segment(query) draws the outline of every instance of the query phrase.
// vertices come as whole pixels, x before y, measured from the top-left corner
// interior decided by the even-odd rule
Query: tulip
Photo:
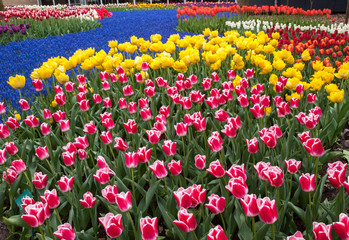
[[[75,234],[74,230],[70,224],[68,223],[64,223],[64,224],[57,226],[58,230],[52,234],[60,239],[65,240],[74,240],[75,238]]]
[[[283,183],[283,173],[282,169],[277,166],[271,166],[264,170],[264,174],[266,177],[270,185],[276,187],[280,187]]]
[[[168,162],[168,168],[171,173],[175,176],[179,175],[182,171],[181,163],[180,159],[179,161],[172,160],[169,164]]]
[[[169,106],[162,106],[159,111],[159,113],[165,116],[165,118],[169,117],[170,115],[170,110]]]
[[[37,118],[35,116],[31,115],[29,116],[27,116],[27,118],[23,120],[28,126],[28,127],[33,128],[37,127],[39,126],[39,122]],[[1,127],[0,129],[1,131]]]
[[[131,85],[127,85],[123,87],[123,94],[126,98],[126,96],[130,96],[134,94],[134,92]]]
[[[136,113],[137,111],[137,103],[135,102],[130,102],[128,108],[129,113],[132,114]]]
[[[217,99],[214,97],[209,97],[207,100],[206,98],[206,102],[208,106],[212,109],[213,109],[217,108],[219,104]]]
[[[341,213],[339,217],[339,222],[337,222],[333,223],[333,225],[337,234],[340,238],[340,239],[347,240],[349,239],[349,219],[347,215],[343,213]]]
[[[231,178],[242,177],[245,182],[247,178],[247,176],[245,171],[245,167],[244,164],[240,165],[233,164],[231,168],[227,171],[226,172],[227,175]]]
[[[246,138],[247,149],[250,153],[254,153],[258,152],[259,148],[258,143],[258,141],[256,137],[252,138],[254,139],[248,140]]]
[[[113,186],[107,185],[109,186],[107,186],[103,189],[102,189],[101,193],[102,191],[102,196],[110,203],[116,203],[116,194],[118,194],[118,190],[116,186],[115,185]]]
[[[23,160],[14,160],[13,162],[12,160],[12,165],[15,169],[17,173],[18,174],[19,174],[25,171],[26,169],[26,165]]]
[[[77,80],[79,83],[80,84],[85,85],[86,83],[86,79],[84,75],[77,75]]]
[[[136,168],[138,166],[139,162],[139,154],[136,152],[128,152],[130,153],[125,153],[125,159],[126,167],[129,168]]]
[[[43,84],[42,80],[38,79],[34,79],[33,81],[32,79],[32,83],[36,92],[44,90],[43,89]]]
[[[62,176],[58,182],[57,180],[57,183],[59,186],[62,192],[67,192],[71,190],[73,186],[74,177],[68,178],[66,176]]]
[[[295,174],[298,170],[301,165],[301,161],[297,161],[294,159],[289,159],[284,161],[286,165],[287,171],[292,174]]]
[[[0,102],[0,115],[4,115],[2,114],[6,113],[6,108],[4,103],[2,102]]]
[[[116,194],[116,203],[121,212],[126,212],[130,210],[132,208],[131,193],[129,190],[127,193],[122,192],[118,194]]]
[[[164,140],[164,145],[162,147],[164,151],[167,156],[171,156],[175,155],[176,151],[176,142],[172,142],[171,140],[166,140],[165,142]]]
[[[332,240],[331,234],[332,230],[332,224],[328,225],[326,225],[323,223],[313,222],[313,232],[315,240]]]
[[[228,120],[229,116],[229,114],[225,111],[223,109],[219,109],[219,110],[215,112],[215,117],[213,117],[221,122],[226,122]]]
[[[199,155],[199,154],[195,156],[195,165],[198,169],[202,169],[201,170],[205,168],[206,164],[206,156],[202,155]]]
[[[26,214],[21,216],[21,217],[29,226],[33,227],[37,227],[43,224],[46,218],[47,219],[50,215],[50,211],[49,213],[48,205],[41,202],[36,202],[38,203],[31,204],[25,207],[24,209]]]
[[[311,175],[308,173],[304,174],[303,172],[301,176],[299,179],[302,190],[306,192],[311,192],[315,190],[315,174]]]
[[[219,178],[224,176],[225,175],[225,171],[219,160],[217,160],[212,162],[211,162],[208,169],[206,171],[212,174],[214,177]]]
[[[219,133],[217,132],[213,132],[211,136],[211,137],[208,138],[208,143],[210,147],[213,152],[219,152],[223,147],[223,141]]]
[[[75,162],[75,152],[63,152],[62,155],[64,163],[66,166],[70,166],[74,164]]]
[[[299,106],[299,99],[295,98],[291,98],[290,103],[290,107],[294,109],[297,109]]]
[[[7,149],[2,149],[4,150],[0,150],[0,165],[2,165],[7,161],[6,150]]]
[[[259,210],[257,204],[257,198],[255,194],[249,194],[251,195],[246,194],[243,198],[240,199],[240,202],[244,211],[246,215],[246,216],[250,217],[254,217],[258,215],[259,214]]]
[[[29,206],[27,205],[35,204],[35,200],[32,198],[28,196],[24,196],[26,197],[22,198],[22,203],[21,205],[24,210],[25,208],[25,207]]]
[[[51,190],[53,191],[46,190],[44,193],[44,196],[40,196],[41,200],[45,203],[47,204],[49,209],[54,209],[59,206],[60,202],[57,193],[56,189]]]
[[[232,125],[234,124],[227,124],[223,127],[225,128],[220,131],[229,138],[237,137],[236,136],[236,128]]]
[[[219,225],[218,225],[214,228],[210,229],[209,234],[208,232],[207,239],[210,240],[228,240],[228,239],[224,232],[223,228]]]
[[[249,103],[247,95],[241,95],[238,97],[238,101],[241,107],[246,107],[250,104]]]
[[[343,186],[345,179],[347,164],[344,164],[340,161],[336,161],[338,162],[330,163],[328,165],[327,172],[329,181],[332,186],[338,188],[342,186]]]
[[[318,157],[322,156],[325,152],[320,139],[318,138],[310,138],[304,142],[303,141],[303,145],[304,147],[311,156]]]
[[[102,84],[103,90],[106,91],[110,90],[110,85],[108,81],[103,81]]]
[[[177,205],[181,208],[187,208],[192,207],[192,200],[191,193],[192,188],[188,187],[190,188],[185,189],[182,187],[181,187],[176,190],[178,191],[174,191],[173,194],[177,203]]]
[[[257,204],[259,211],[260,217],[263,222],[267,224],[272,224],[276,221],[278,217],[275,200],[272,200],[272,201],[267,197],[266,197],[262,199],[257,199]]]
[[[6,124],[10,129],[14,130],[18,128],[19,127],[19,123],[15,118],[9,117],[6,122]]]
[[[89,110],[89,100],[85,100],[85,99],[83,100],[78,103],[82,112],[83,110],[84,112]]]
[[[235,89],[235,91],[238,96],[238,97],[242,95],[246,95],[246,93],[245,88],[244,88],[241,86],[236,86]]]
[[[14,142],[9,142],[5,143],[5,148],[7,153],[11,155],[15,155],[18,151],[18,149],[15,145]]]
[[[108,97],[104,99],[103,98],[103,103],[105,108],[111,108],[112,106],[112,102],[110,98]]]
[[[166,177],[168,173],[166,168],[165,165],[164,161],[156,160],[153,165],[150,165],[149,167],[153,172],[156,177],[160,179]]]
[[[79,201],[85,209],[86,208],[92,208],[95,204],[96,200],[95,196],[94,198],[91,192],[87,192],[83,195],[83,199],[80,199]]]
[[[123,125],[125,129],[128,134],[135,134],[137,131],[137,125],[135,121],[136,120],[130,119],[129,119],[127,123],[123,123]]]
[[[102,99],[100,95],[98,94],[93,94],[93,100],[95,104],[98,104],[102,102]]]
[[[7,82],[12,88],[16,89],[20,89],[24,87],[25,83],[25,77],[20,75],[16,75],[15,77],[9,77],[9,81]]]
[[[192,122],[198,132],[202,132],[202,131],[206,130],[206,119],[202,117],[200,118],[195,118],[193,122]]]
[[[78,158],[81,160],[85,160],[87,158],[87,154],[85,150],[81,149],[79,149],[78,152]]]
[[[181,137],[186,136],[187,132],[187,124],[180,122],[182,123],[179,123],[174,126],[176,134]]]
[[[261,140],[265,143],[267,147],[272,148],[274,148],[276,146],[277,140],[276,135],[272,132],[266,132],[261,138]]]
[[[42,172],[35,172],[34,175],[34,177],[32,181],[33,185],[38,189],[42,189],[46,187],[47,183],[47,176],[46,174],[42,174]]]
[[[109,174],[111,173],[109,169],[107,168],[97,169],[95,176],[94,174],[93,176],[96,180],[98,182],[101,184],[107,184],[105,183],[109,182],[110,178]],[[115,173],[114,174],[115,176]]]
[[[282,102],[278,107],[277,109],[277,113],[278,117],[285,117],[285,116],[290,114],[291,112],[290,108],[288,103],[284,102]]]
[[[65,88],[67,92],[73,92],[75,87],[75,83],[70,82],[66,82],[65,84]]]
[[[107,118],[103,120],[102,119],[102,123],[104,127],[108,130],[112,129],[116,126],[115,125],[114,121],[110,118]]]
[[[121,138],[119,137],[117,137],[114,139],[116,143],[114,146],[114,148],[115,148],[121,151],[125,152],[129,147],[127,143]]]
[[[89,145],[89,143],[86,135],[83,137],[79,137],[75,138],[74,146],[77,148],[82,149],[86,149]]]
[[[304,240],[304,238],[301,232],[299,231],[297,231],[294,235],[290,236],[287,237],[286,240]]]
[[[6,170],[6,173],[4,170],[3,174],[3,178],[7,183],[11,183],[11,184],[17,179],[18,175],[18,174],[15,168],[11,166],[11,167]]]
[[[107,235],[112,238],[116,238],[120,236],[121,235],[123,230],[122,221],[122,216],[121,214],[113,215],[112,213],[108,213],[103,217],[101,217],[98,219],[99,221],[103,226]]]
[[[256,104],[251,108],[250,109],[250,110],[253,115],[256,119],[258,119],[264,116],[265,114],[265,112],[264,107],[258,104]]]
[[[234,70],[229,70],[227,71],[228,79],[231,80],[235,79],[236,75]]]
[[[45,136],[49,134],[50,133],[50,129],[48,124],[47,123],[43,123],[40,125],[40,129],[43,135]]]
[[[140,110],[140,114],[143,121],[147,121],[151,119],[152,117],[151,113],[151,109],[149,108],[144,108]]]
[[[110,131],[105,132],[104,130],[100,135],[100,136],[102,140],[105,145],[108,145],[113,141],[112,136]]]
[[[65,119],[65,117],[66,113],[59,110],[59,111],[56,112],[52,114],[54,119],[56,122],[60,122],[60,121]]]
[[[93,134],[97,131],[97,129],[93,121],[88,122],[90,123],[85,124],[84,129],[83,131],[88,134],[92,135]]]
[[[270,162],[267,163],[263,162],[258,162],[254,167],[257,173],[258,177],[262,180],[268,180],[267,176],[265,174],[265,170],[267,170],[270,166]]]
[[[77,149],[75,145],[73,143],[69,142],[68,144],[67,142],[67,145],[62,147],[64,151],[71,153],[75,153],[73,154],[77,153]]]
[[[155,94],[155,87],[151,86],[147,86],[144,90],[144,91],[148,98],[149,97],[153,97]]]
[[[119,79],[122,84],[127,83],[128,82],[128,78],[127,77],[124,73],[120,74],[118,72],[119,76]]]
[[[66,104],[66,100],[65,95],[64,93],[59,93],[55,95],[54,99],[59,106],[62,106]]]
[[[157,226],[158,222],[157,217],[153,218],[151,218],[148,216],[144,218],[141,218],[140,221],[140,227],[141,235],[143,240],[156,240],[158,236],[158,231]]]
[[[187,209],[183,208],[181,208],[178,213],[178,220],[176,220],[175,219],[174,224],[178,227],[183,231],[186,232],[190,232],[195,230],[197,226],[197,224],[194,214],[188,212]]]
[[[245,196],[248,192],[248,188],[243,178],[241,177],[235,177],[230,179],[227,186],[225,186],[226,189],[231,192],[233,196],[239,199]]]
[[[150,161],[151,157],[151,155],[152,149],[148,149],[147,151],[146,147],[143,147],[138,149],[139,158],[140,162],[145,163]]]
[[[29,110],[30,109],[29,104],[25,99],[20,99],[19,104],[22,110],[25,111]]]
[[[161,136],[161,132],[157,130],[147,130],[146,133],[147,133],[148,139],[151,144],[155,144],[159,142]]]
[[[220,213],[224,212],[225,206],[225,198],[223,197],[219,197],[219,196],[215,194],[210,194],[212,195],[208,197],[209,203],[204,205],[212,212],[212,213],[216,215]]]
[[[309,93],[307,96],[308,103],[312,104],[316,102],[316,94]]]
[[[10,136],[10,132],[6,125],[2,124],[0,124],[0,137],[1,139],[5,139]]]
[[[145,62],[142,62],[141,67],[143,72],[144,71],[145,72],[149,70],[149,63]]]

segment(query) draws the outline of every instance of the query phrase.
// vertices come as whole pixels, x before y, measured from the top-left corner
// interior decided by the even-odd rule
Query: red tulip
[[[235,79],[236,75],[234,70],[229,70],[227,71],[228,79],[231,80]]]
[[[93,94],[93,100],[95,104],[98,104],[102,102],[102,99],[100,95],[98,94]]]
[[[215,117],[213,117],[221,122],[226,122],[228,120],[229,116],[229,114],[225,111],[223,109],[219,109],[219,110],[215,112]]]
[[[276,96],[275,98],[274,96],[273,102],[274,100],[274,104],[277,108],[283,101],[282,97],[278,96]]]
[[[65,84],[65,88],[67,92],[73,92],[75,87],[75,83],[70,82],[66,82]]]
[[[34,175],[34,177],[32,181],[33,185],[38,189],[42,189],[46,187],[47,183],[47,176],[46,174],[42,174],[42,172],[35,172]]]
[[[166,177],[168,173],[166,168],[165,165],[164,161],[156,160],[153,165],[150,165],[149,168],[153,171],[154,175],[158,178],[162,178]]]
[[[6,144],[5,142],[5,146],[6,152],[10,155],[15,155],[18,151],[18,149],[14,143],[15,142],[7,142]]]
[[[265,174],[265,170],[267,170],[270,166],[270,162],[267,163],[263,162],[258,162],[254,167],[257,173],[258,177],[262,180],[268,180],[267,176]]]
[[[149,97],[153,97],[155,94],[155,87],[151,86],[147,86],[144,90],[144,91],[148,98]]]
[[[206,156],[202,155],[199,155],[199,154],[195,156],[195,165],[198,169],[202,169],[201,170],[205,168],[206,164]]]
[[[25,207],[29,206],[27,205],[35,204],[35,200],[32,198],[28,196],[27,196],[23,198],[22,199],[22,203],[21,205],[24,210],[25,208]]]
[[[65,223],[61,225],[57,226],[58,230],[52,234],[58,238],[64,240],[74,240],[75,238],[75,234],[74,230],[69,223]]]
[[[155,144],[159,142],[161,136],[161,132],[157,130],[147,130],[146,133],[147,133],[148,139],[151,144]]]
[[[290,114],[291,112],[289,105],[287,102],[282,102],[277,108],[277,113],[278,117],[285,117],[285,116]]]
[[[276,221],[278,217],[275,200],[272,200],[272,201],[267,197],[266,197],[262,199],[257,199],[257,204],[259,211],[260,217],[263,222],[267,224],[272,224]]]
[[[175,219],[174,224],[178,227],[183,231],[186,232],[190,232],[196,229],[197,225],[197,223],[195,219],[194,214],[188,212],[187,209],[183,208],[181,208],[178,213],[178,220],[176,220]]]
[[[65,95],[62,91],[62,93],[59,93],[55,95],[54,99],[59,106],[61,106],[65,105],[66,101]]]
[[[100,136],[102,140],[105,145],[108,145],[113,141],[112,136],[110,131],[106,131],[108,132],[103,131]]]
[[[164,140],[164,145],[162,147],[164,151],[167,156],[172,156],[176,154],[176,142],[172,142],[171,140],[166,140],[165,142]]]
[[[33,115],[29,115],[31,116],[27,116],[27,118],[23,120],[28,126],[28,127],[33,128],[38,127],[40,123],[39,122],[37,118]],[[6,129],[8,128],[5,125]],[[0,129],[1,131],[1,127]]]
[[[127,143],[122,138],[118,137],[117,137],[114,139],[116,143],[114,146],[114,148],[118,149],[119,150],[125,152],[129,147]]]
[[[290,103],[290,107],[296,109],[299,107],[299,99],[295,98],[291,98]]]
[[[309,93],[307,96],[307,99],[310,104],[311,102],[311,104],[316,102],[316,94]]]
[[[129,119],[127,123],[123,123],[123,125],[125,129],[128,134],[135,134],[137,131],[137,125],[135,121],[136,120],[130,119]]]
[[[299,231],[297,231],[294,235],[287,237],[286,240],[304,240],[304,238],[301,232]]]
[[[14,130],[18,128],[19,127],[19,123],[15,118],[9,117],[6,122],[6,124],[10,129]]]
[[[20,108],[21,106],[22,111],[26,111],[30,109],[29,104],[25,99],[20,99],[19,102]]]
[[[307,151],[311,156],[318,157],[322,156],[325,152],[320,139],[318,138],[310,138],[304,142],[303,141],[303,145]]]
[[[249,194],[251,195],[246,194],[243,198],[240,199],[240,202],[244,211],[246,215],[246,216],[250,217],[254,217],[258,215],[259,214],[259,210],[257,204],[257,198],[255,194]]]
[[[292,174],[295,174],[298,170],[301,165],[301,161],[297,161],[294,159],[289,159],[284,161],[286,165],[287,169],[288,172]]]
[[[127,168],[136,168],[138,166],[139,162],[139,154],[136,152],[128,152],[130,153],[125,153],[125,163]]]
[[[59,206],[60,202],[57,193],[56,189],[51,190],[53,191],[46,190],[44,193],[44,196],[40,196],[41,200],[45,203],[47,204],[49,209],[54,209]]]
[[[241,95],[238,97],[238,101],[241,107],[247,107],[249,105],[249,101],[247,95]]]
[[[2,124],[0,124],[0,137],[1,139],[5,139],[10,136],[10,132],[6,125]]]
[[[110,203],[116,203],[116,194],[118,194],[118,190],[116,186],[115,185],[113,186],[107,185],[109,186],[107,186],[103,189],[102,189],[101,193],[102,191],[102,196]]]
[[[337,234],[340,238],[340,239],[347,240],[349,239],[349,219],[347,215],[343,213],[341,213],[339,217],[339,222],[337,222],[333,223],[333,225]]]
[[[25,207],[24,209],[26,214],[21,216],[22,219],[27,222],[28,225],[32,227],[37,227],[43,224],[46,219],[49,218],[50,214],[48,207],[48,205],[41,202],[36,202],[38,203],[31,204]]]
[[[247,149],[250,153],[254,153],[258,152],[259,148],[258,141],[256,137],[254,137],[254,138],[250,140],[246,139]]]
[[[60,122],[60,121],[65,119],[65,117],[66,113],[59,110],[59,111],[56,112],[52,114],[54,119],[56,122]]]
[[[264,170],[264,174],[267,178],[268,181],[270,185],[276,187],[280,187],[283,183],[283,173],[282,169],[277,166],[271,166]]]
[[[84,129],[83,131],[88,134],[92,135],[92,134],[96,133],[97,129],[93,121],[88,122],[90,123],[85,124]]]
[[[227,171],[226,172],[227,175],[231,178],[242,177],[245,182],[247,178],[247,176],[245,171],[245,167],[244,164],[240,165],[233,164],[231,168]]]
[[[23,160],[15,160],[13,161],[12,162],[12,167],[14,167],[17,173],[18,174],[19,174],[25,171],[26,169],[26,165]]]
[[[106,167],[105,168],[99,169],[97,170],[95,175],[92,176],[97,180],[95,181],[99,182],[101,184],[107,184],[105,183],[109,182],[110,178],[109,174],[111,174],[115,175],[115,173],[110,171],[110,169]]]
[[[303,172],[301,176],[299,179],[302,190],[306,192],[310,192],[315,190],[315,174],[311,175],[308,173],[304,174]]]
[[[267,96],[263,95],[262,97],[261,95],[260,102],[261,106],[265,107],[266,108],[270,106],[270,96]]]
[[[212,195],[208,197],[209,203],[204,205],[212,212],[212,213],[216,215],[217,214],[224,212],[225,206],[225,198],[223,197],[219,197],[219,196],[215,194],[210,194]]]
[[[74,139],[76,141],[73,143],[76,148],[82,149],[86,149],[89,145],[89,143],[86,135],[83,137],[78,137]]]
[[[219,133],[220,132],[213,132],[211,136],[211,137],[208,138],[208,143],[210,147],[213,152],[219,152],[223,147],[223,141]]]
[[[236,129],[233,124],[229,123],[225,125],[223,130],[220,131],[229,138],[233,138],[236,137]]]
[[[18,174],[16,170],[12,165],[11,167],[6,170],[6,173],[4,170],[3,175],[3,179],[8,183],[10,182],[11,184],[17,179],[18,175]]]
[[[140,114],[143,121],[147,121],[151,119],[152,117],[151,113],[151,109],[149,108],[144,108],[140,110]]]
[[[243,178],[241,177],[235,177],[230,179],[227,186],[225,186],[226,189],[231,192],[231,194],[235,197],[239,199],[245,196],[248,192],[248,188]]]
[[[47,123],[43,123],[40,125],[40,129],[42,133],[42,134],[46,136],[47,135],[50,133],[49,125]]]
[[[70,166],[74,164],[75,162],[75,152],[63,152],[62,155],[64,163],[66,166]]]
[[[130,96],[134,94],[134,92],[131,85],[127,85],[123,87],[123,94],[126,98],[126,96]]]
[[[99,221],[103,226],[107,235],[112,238],[116,238],[120,236],[121,235],[123,230],[122,221],[122,215],[120,214],[115,215],[115,217],[112,213],[108,213],[103,217],[101,217],[98,219]]]
[[[74,177],[68,178],[66,176],[62,176],[58,182],[57,183],[59,186],[62,192],[67,192],[71,190],[73,186]]]
[[[331,234],[332,232],[332,224],[328,225],[326,225],[323,223],[313,222],[313,232],[315,240],[332,240]]]
[[[256,104],[251,108],[250,109],[250,110],[253,115],[256,119],[263,117],[265,114],[265,112],[264,107],[258,104]]]
[[[96,200],[95,196],[94,198],[91,192],[87,192],[83,195],[83,199],[80,199],[79,201],[85,209],[86,208],[92,208],[95,204]]]
[[[32,83],[35,90],[35,91],[39,92],[37,91],[42,91],[43,89],[43,84],[42,80],[38,79],[34,79],[33,81],[32,79]]]
[[[210,240],[228,240],[228,239],[224,232],[223,228],[219,225],[218,225],[214,228],[210,229],[209,234],[208,232],[207,239]]]
[[[153,218],[151,218],[148,216],[144,218],[141,218],[140,221],[140,226],[141,236],[143,240],[156,240],[158,236],[158,231],[157,226],[158,222],[157,217]]]
[[[4,115],[2,114],[6,113],[6,108],[4,103],[2,102],[0,102],[0,115]]]
[[[202,132],[202,131],[206,130],[206,119],[202,117],[201,118],[197,117],[199,118],[195,118],[193,122],[193,124],[198,132]]]
[[[140,162],[145,163],[150,161],[151,157],[151,155],[152,149],[148,149],[147,151],[146,147],[143,147],[138,149],[139,158]]]
[[[184,136],[186,136],[187,132],[187,124],[181,122],[181,123],[176,124],[174,127],[177,135],[181,137]]]
[[[104,99],[103,98],[103,103],[105,108],[111,108],[112,106],[112,102],[110,98],[108,97]]]
[[[118,102],[118,104],[120,109],[124,109],[127,108],[127,103],[125,98],[120,98]]]
[[[296,89],[297,94],[301,95],[304,94],[304,85],[302,84],[297,84]]]
[[[181,163],[180,159],[179,161],[172,160],[169,164],[168,162],[168,167],[169,171],[173,174],[172,175],[176,176],[180,174],[182,171]]]
[[[208,169],[206,171],[212,174],[214,177],[219,178],[224,176],[225,174],[225,170],[221,164],[219,160],[218,160],[211,162]]]
[[[206,102],[208,106],[212,109],[213,109],[217,108],[219,104],[218,100],[214,97],[210,97],[206,99]]]
[[[337,188],[342,186],[344,184],[347,166],[347,164],[344,164],[340,161],[336,161],[338,162],[330,163],[328,165],[327,171],[329,182],[330,182],[332,186]]]
[[[128,211],[132,208],[131,193],[130,191],[126,193],[122,192],[118,194],[116,194],[116,203],[118,207],[121,212],[126,212]]]

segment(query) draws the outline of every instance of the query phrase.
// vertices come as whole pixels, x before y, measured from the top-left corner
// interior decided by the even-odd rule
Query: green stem
[[[45,235],[41,227],[39,225],[38,227],[43,239],[45,239]]]
[[[258,239],[257,238],[256,229],[255,221],[255,217],[252,217],[252,226],[253,230],[254,240]]]
[[[134,178],[134,169],[133,168],[129,169],[131,170],[132,186],[132,188],[133,196],[136,197],[135,193]]]
[[[319,161],[319,157],[317,157],[316,160],[316,167],[315,178],[317,181],[318,175],[318,169]]]
[[[192,231],[193,234],[195,239],[198,240],[197,235],[196,237],[195,231]]]
[[[275,240],[275,235],[274,224],[272,224],[271,227],[272,228],[272,232],[273,240]]]
[[[311,198],[311,193],[310,191],[308,195],[309,197],[309,205],[311,211],[312,206],[311,208],[312,203]]]
[[[128,216],[130,220],[133,230],[134,234],[134,239],[137,239],[136,235],[137,237],[137,235],[135,227],[133,220],[129,211],[127,211]]]
[[[170,193],[168,188],[167,183],[165,179],[166,178],[162,178],[165,184],[165,187],[168,195],[170,196]]]
[[[186,155],[185,154],[185,149],[184,138],[182,135],[182,141],[183,149],[183,153],[184,159]]]
[[[267,185],[267,181],[264,181],[265,191],[265,196],[268,196]]]
[[[58,219],[60,223],[61,225],[62,223],[62,221],[59,213],[56,207],[55,210],[54,210]]]
[[[226,226],[223,215],[221,212],[220,215],[222,221],[224,232],[226,232],[227,228],[226,230]]]
[[[54,238],[54,237],[52,229],[50,225],[49,224],[48,220],[46,218],[46,223],[48,227],[50,234],[50,235],[52,238],[53,240]]]
[[[109,147],[113,157],[114,162],[116,160],[115,156],[113,152],[113,149],[110,143],[109,146]]]

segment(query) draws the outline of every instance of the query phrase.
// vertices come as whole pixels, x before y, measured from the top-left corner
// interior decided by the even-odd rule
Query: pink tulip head
[[[70,224],[69,223],[65,223],[61,225],[57,226],[58,230],[52,234],[58,238],[64,240],[74,240],[75,238],[75,234],[74,230]]]
[[[257,198],[255,194],[246,194],[242,199],[241,197],[240,202],[244,211],[246,215],[246,216],[250,217],[254,217],[258,215],[259,214],[259,210],[257,204]]]
[[[99,221],[103,226],[107,235],[112,238],[116,238],[120,236],[121,235],[123,230],[122,221],[122,216],[121,214],[113,215],[112,213],[108,213],[103,217],[101,217],[98,219]]]
[[[79,201],[85,209],[86,208],[92,208],[95,204],[96,200],[95,196],[94,198],[91,192],[87,192],[83,195],[83,199],[80,199]]]
[[[331,234],[332,232],[332,224],[328,225],[327,225],[324,223],[313,222],[313,232],[315,240],[332,240]]]
[[[210,240],[228,240],[228,239],[225,233],[224,232],[223,228],[219,225],[218,225],[214,228],[210,229],[209,234],[208,232],[207,239]]]
[[[195,156],[195,166],[199,169],[201,170],[205,168],[206,166],[206,156],[204,155],[199,155],[199,154]]]
[[[248,192],[248,188],[246,183],[242,177],[235,177],[230,179],[227,186],[224,187],[235,197],[239,199],[240,199],[245,196]]]
[[[225,170],[224,168],[221,164],[219,160],[217,160],[212,162],[211,162],[208,169],[206,171],[213,175],[214,177],[219,178],[224,176],[225,174]]]
[[[46,190],[44,193],[44,196],[40,196],[41,200],[45,203],[47,204],[49,209],[54,209],[59,206],[60,202],[57,193],[56,189],[51,190],[53,191]]]
[[[205,207],[209,209],[215,215],[223,212],[225,208],[225,198],[223,197],[219,197],[219,196],[215,194],[212,194],[208,197],[209,203],[204,205],[206,206]]]
[[[168,174],[167,169],[166,169],[164,161],[157,160],[153,163],[155,164],[150,165],[149,167],[152,171],[156,177],[160,179],[166,177]]]
[[[174,224],[183,231],[186,232],[190,232],[196,229],[197,225],[196,218],[195,220],[194,214],[188,212],[188,210],[184,208],[181,208],[178,213],[178,220],[176,220],[175,219]]]
[[[56,183],[59,185],[60,189],[62,192],[66,192],[70,191],[73,187],[73,185],[74,177],[69,178],[65,176],[62,176],[58,182]]]
[[[140,221],[140,229],[141,235],[143,240],[156,240],[158,236],[158,225],[157,227],[158,222],[157,217],[153,218],[151,218],[148,216],[144,218],[141,218]]]
[[[266,197],[262,199],[257,199],[257,205],[259,210],[259,214],[262,221],[267,224],[272,224],[277,221],[278,216],[277,211],[275,199],[271,201],[268,197]]]
[[[116,186],[115,185],[113,186],[107,185],[109,186],[107,186],[103,189],[102,189],[101,193],[102,191],[102,196],[110,203],[116,203],[116,195],[118,194],[118,190]]]
[[[297,161],[294,159],[289,159],[284,161],[286,165],[287,171],[292,174],[295,174],[298,170],[301,165],[301,161]]]
[[[301,176],[299,179],[302,190],[306,192],[311,192],[315,190],[315,174],[310,175],[309,173],[304,174],[303,172]]]
[[[130,191],[126,193],[122,192],[118,194],[116,194],[116,203],[121,212],[125,212],[129,211],[132,208],[131,193]]]

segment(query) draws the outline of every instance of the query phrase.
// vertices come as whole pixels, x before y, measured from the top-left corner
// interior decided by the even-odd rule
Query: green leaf
[[[21,218],[21,215],[14,215],[9,218],[3,217],[3,222],[8,226],[13,226],[24,227],[28,227],[27,223]]]

